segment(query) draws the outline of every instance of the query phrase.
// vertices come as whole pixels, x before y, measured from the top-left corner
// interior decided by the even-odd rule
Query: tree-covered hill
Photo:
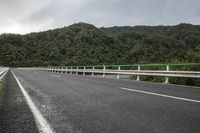
[[[127,27],[129,26],[121,27],[97,28],[92,25],[84,23],[78,23],[67,27],[41,32],[24,35],[8,34],[4,34],[0,35],[0,65],[7,66],[27,66],[68,65],[109,64],[123,64],[146,63],[193,62],[200,62],[200,25],[182,24],[174,26],[143,26]]]

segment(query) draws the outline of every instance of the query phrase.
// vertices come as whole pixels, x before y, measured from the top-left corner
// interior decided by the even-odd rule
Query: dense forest
[[[141,26],[129,27],[127,26],[123,27],[97,28],[92,25],[84,23],[77,23],[68,27],[42,32],[23,35],[9,34],[4,34],[0,35],[0,64],[4,66],[43,66],[52,65],[56,66],[61,65],[76,65],[99,64],[122,64],[145,63],[163,63],[186,62],[200,62],[200,25],[182,24],[174,26]]]
[[[104,28],[98,28],[90,24],[82,23],[77,23],[67,27],[41,32],[23,35],[13,34],[4,34],[0,35],[0,65],[13,67],[20,66],[46,66],[50,65],[54,66],[69,65],[116,64],[152,63],[167,63],[188,62],[192,63],[196,62],[200,62],[200,25],[181,24],[174,26],[138,26],[132,27],[128,26]]]

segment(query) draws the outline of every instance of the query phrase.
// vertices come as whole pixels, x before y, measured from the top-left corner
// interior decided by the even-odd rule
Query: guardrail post
[[[93,70],[94,71],[95,68],[94,65],[92,68]],[[92,73],[92,76],[94,76],[94,72],[93,71]]]
[[[169,77],[166,77],[165,80],[164,84],[165,82],[166,84],[169,83]],[[169,71],[169,65],[166,66],[166,71]]]
[[[66,67],[65,75],[66,74],[68,74],[68,67]]]
[[[72,70],[73,68],[71,66],[70,75],[72,75]]]
[[[60,72],[58,73],[62,73],[63,71],[63,67],[60,67]]]
[[[60,73],[60,71],[61,67],[58,67],[58,73]]]
[[[120,74],[118,72],[117,79],[120,79]],[[121,69],[120,65],[119,67],[118,65],[118,71],[122,70]]]
[[[103,69],[103,77],[105,77],[105,73],[106,67],[104,64]]]
[[[61,67],[61,69],[62,69],[60,73],[65,73],[64,68],[65,67]]]
[[[137,81],[140,81],[140,75],[137,75]],[[140,65],[138,65],[138,71],[142,70],[141,69]]]
[[[85,71],[86,67],[84,66],[83,72],[83,76],[85,76]]]
[[[76,75],[78,75],[78,70],[79,68],[77,66],[76,71]]]

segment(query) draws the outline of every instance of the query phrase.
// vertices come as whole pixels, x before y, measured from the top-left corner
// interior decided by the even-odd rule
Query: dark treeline
[[[92,25],[84,23],[77,23],[68,27],[42,32],[23,35],[9,34],[4,34],[0,35],[0,65],[7,66],[44,66],[51,65],[55,66],[64,65],[70,65],[115,64],[151,63],[166,63],[189,62],[200,62],[200,25],[182,24],[174,26],[141,26],[129,27],[127,26],[123,27],[97,28]]]

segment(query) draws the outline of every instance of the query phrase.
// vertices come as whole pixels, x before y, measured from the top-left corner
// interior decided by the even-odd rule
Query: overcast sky
[[[93,24],[98,27],[122,26],[127,25],[131,26],[140,25],[175,25],[181,23],[185,23],[200,24],[200,0],[0,0],[0,33],[18,33],[22,34],[32,32],[42,31],[61,27],[70,25],[71,24],[79,22],[84,22]]]

